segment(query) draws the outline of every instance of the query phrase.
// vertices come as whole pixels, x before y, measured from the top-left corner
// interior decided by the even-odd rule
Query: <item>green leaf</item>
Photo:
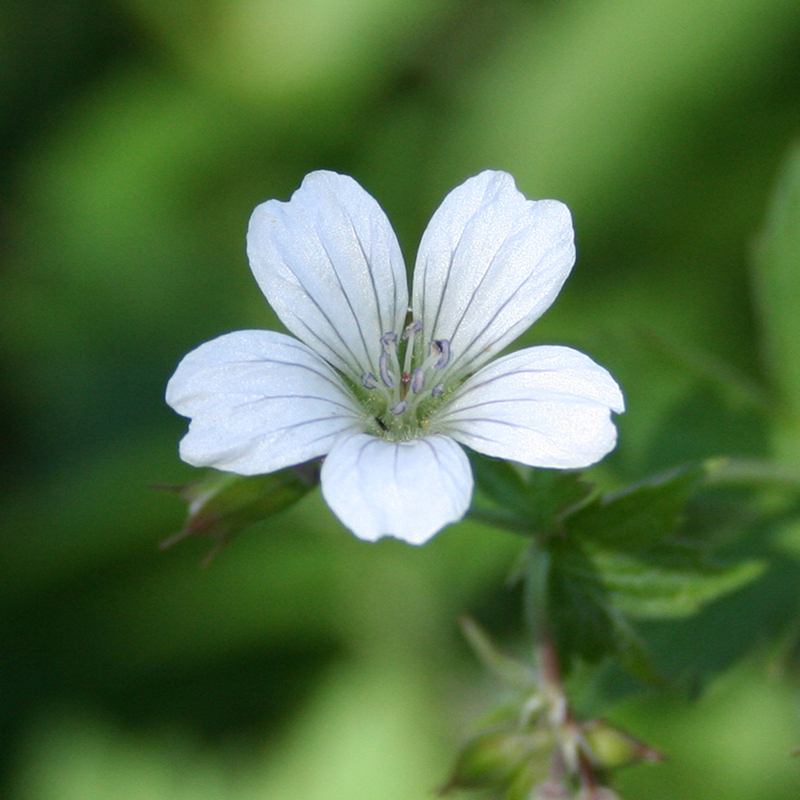
[[[593,664],[608,655],[617,655],[625,667],[647,682],[660,682],[643,643],[622,613],[611,605],[604,586],[592,562],[580,548],[561,544],[554,555],[550,574],[548,612],[563,665],[566,670],[577,657]],[[576,565],[582,562],[582,569]]]
[[[487,522],[518,531],[543,534],[559,531],[564,517],[586,500],[594,488],[583,481],[580,473],[560,470],[538,469],[529,469],[526,476],[508,462],[470,453],[470,457],[477,486],[486,498],[498,505],[499,509],[476,509],[473,515]]]
[[[645,560],[626,554],[598,550],[580,561],[574,557],[561,560],[561,569],[570,574],[574,581],[598,582],[609,605],[627,615],[640,618],[663,618],[684,617],[695,613],[708,603],[748,584],[763,574],[765,566],[762,562],[746,561],[729,566],[719,566],[696,560],[695,564],[682,569],[665,566],[662,559]]]
[[[514,516],[524,520],[529,516],[529,504],[526,485],[521,473],[506,461],[485,456],[470,451],[469,455],[477,487],[486,497],[504,509],[512,512]]]
[[[608,497],[598,498],[566,518],[564,522],[567,537],[572,537],[601,546],[632,552],[639,552],[647,550],[674,532],[680,523],[683,510],[690,496],[705,472],[704,467],[695,467],[673,472]]]
[[[533,469],[530,473],[527,488],[527,494],[532,522],[535,529],[544,532],[556,532],[561,530],[564,518],[571,513],[589,497],[595,488],[582,480],[582,473],[558,470]]]
[[[594,567],[580,549],[569,548],[573,561],[583,558],[586,562],[583,569],[569,569],[564,554],[554,554],[552,567],[549,575],[548,596],[548,617],[558,645],[558,649],[565,668],[575,656],[589,662],[599,661],[604,655],[614,651],[614,623],[599,579],[587,580],[585,575],[593,573]]]
[[[657,680],[645,649],[630,620],[684,617],[698,612],[703,606],[756,580],[764,571],[764,564],[752,560],[723,566],[710,560],[708,542],[702,547],[685,532],[678,536],[688,502],[704,477],[715,469],[715,463],[678,470],[606,497],[599,498],[567,515],[563,521],[564,535],[555,536],[541,545],[550,553],[547,607],[564,663],[579,658],[590,662],[615,654],[628,669],[647,680]]]

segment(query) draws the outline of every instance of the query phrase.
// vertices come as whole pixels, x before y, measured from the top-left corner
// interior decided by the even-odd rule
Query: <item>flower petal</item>
[[[466,380],[431,424],[436,429],[479,452],[537,467],[562,468],[580,468],[595,463],[612,450],[616,443],[617,431],[611,419],[611,411],[621,413],[624,409],[624,401],[619,387],[608,372],[585,355],[567,347],[541,346],[521,350],[497,360]]]
[[[362,373],[378,374],[378,361],[381,351],[380,338],[385,332],[402,330],[408,303],[407,281],[402,255],[395,235],[383,210],[352,178],[331,172],[321,171],[309,173],[288,203],[271,200],[259,205],[252,214],[247,235],[247,251],[253,273],[266,298],[288,329],[332,364],[357,381]]]
[[[462,518],[470,505],[473,483],[471,468],[464,452],[452,439],[438,434],[404,442],[391,442],[360,433],[342,436],[336,443],[324,462],[321,474],[322,492],[327,503],[344,525],[363,540],[374,541],[384,536],[392,536],[413,544],[422,544],[445,526]]]
[[[359,411],[343,380],[331,367],[304,344],[284,334],[265,331],[241,331],[224,335],[202,345],[185,356],[167,385],[166,402],[180,414],[193,419],[180,445],[181,459],[194,466],[208,466],[244,475],[264,474],[321,456],[328,451],[339,434],[358,425]]]
[[[424,340],[449,340],[453,357],[446,372],[462,374],[472,372],[526,330],[553,302],[574,264],[575,252],[571,216],[565,204],[552,200],[529,201],[518,191],[511,176],[503,172],[485,171],[453,190],[434,214],[422,238],[414,272],[413,293],[414,318],[422,321]]]

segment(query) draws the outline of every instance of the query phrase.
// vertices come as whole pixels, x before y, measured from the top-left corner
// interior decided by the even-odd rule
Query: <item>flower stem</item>
[[[556,733],[559,744],[553,754],[548,780],[555,785],[567,786],[570,780],[576,780],[581,788],[593,793],[599,785],[586,741],[573,714],[566,694],[560,660],[548,613],[547,590],[550,563],[549,554],[534,541],[528,553],[524,575],[524,594],[525,616],[530,629],[539,670],[540,692],[546,706],[549,724]]]
[[[527,553],[523,577],[524,583],[523,590],[525,618],[532,635],[535,650],[538,650],[542,644],[551,642],[551,637],[549,629],[547,602],[550,562],[550,556],[546,549],[540,547],[534,538]]]

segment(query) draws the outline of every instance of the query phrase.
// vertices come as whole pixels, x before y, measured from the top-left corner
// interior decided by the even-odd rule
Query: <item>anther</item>
[[[390,412],[396,416],[401,414],[407,409],[408,405],[407,401],[402,400],[390,408]]]
[[[440,354],[440,357],[434,365],[434,369],[443,369],[449,363],[450,357],[450,341],[446,339],[441,339],[432,341],[432,346],[435,344]]]
[[[444,383],[437,383],[431,390],[431,396],[439,396],[443,395],[444,391]]]
[[[418,333],[422,328],[422,324],[420,320],[415,320],[405,327],[402,338],[407,339],[413,334]]]
[[[416,395],[424,389],[425,381],[425,372],[419,368],[415,370],[411,379],[411,389]]]
[[[390,354],[388,353],[396,352],[397,336],[394,332],[387,332],[380,338],[380,342],[383,347],[385,353]]]
[[[389,364],[390,358],[388,352],[381,353],[379,360],[379,371],[381,379],[387,388],[394,388],[394,378],[389,369]]]
[[[375,375],[371,373],[363,373],[361,377],[362,384],[364,388],[369,390],[377,388],[377,379]]]

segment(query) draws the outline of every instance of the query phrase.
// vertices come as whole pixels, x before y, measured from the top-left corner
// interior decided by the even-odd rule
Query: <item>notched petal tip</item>
[[[404,263],[397,239],[386,216],[376,201],[352,178],[332,172],[320,171],[308,174],[288,202],[270,200],[258,206],[251,216],[247,236],[247,252],[253,274],[271,305],[288,329],[340,370],[355,378],[366,372],[378,373],[379,337],[388,330],[399,330],[405,317],[408,295]]]
[[[266,331],[241,331],[224,335],[202,345],[183,358],[167,386],[167,401],[178,413],[191,419],[189,430],[180,443],[181,459],[194,466],[207,466],[243,475],[265,474],[324,455],[340,433],[357,427],[361,412],[341,377],[324,361],[305,345],[283,334]]]
[[[605,369],[580,352],[565,347],[542,346],[522,350],[504,357],[483,368],[462,385],[435,421],[436,429],[453,436],[458,441],[481,453],[537,467],[567,469],[587,467],[599,461],[616,446],[617,429],[610,415],[624,411],[624,400],[618,384]]]
[[[413,303],[415,317],[422,319],[427,338],[450,340],[455,355],[448,370],[462,374],[473,372],[529,327],[552,303],[576,261],[571,212],[563,203],[555,200],[529,200],[518,190],[512,177],[505,172],[485,171],[450,192],[433,216],[422,238],[414,274]]]
[[[417,545],[425,543],[444,527],[461,519],[467,511],[471,500],[473,481],[470,464],[462,448],[448,437],[436,435],[399,443],[386,441],[364,434],[352,434],[340,437],[325,460],[321,475],[322,491],[326,502],[343,524],[361,539],[373,542],[387,535]]]

